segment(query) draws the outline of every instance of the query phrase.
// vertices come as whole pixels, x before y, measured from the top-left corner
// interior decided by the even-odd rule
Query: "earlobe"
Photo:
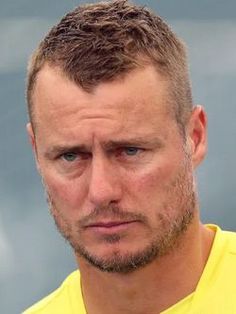
[[[202,161],[204,158],[206,154],[207,148],[207,119],[206,114],[202,106],[197,106],[193,108],[192,114],[189,123],[189,135],[191,143],[192,149],[192,159],[194,168],[198,166]]]

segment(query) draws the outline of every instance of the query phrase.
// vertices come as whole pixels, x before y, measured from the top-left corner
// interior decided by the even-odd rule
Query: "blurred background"
[[[69,272],[76,268],[72,251],[59,235],[49,214],[40,180],[36,172],[33,158],[25,130],[27,119],[24,91],[27,60],[39,41],[53,24],[63,15],[81,2],[72,0],[26,0],[8,1],[0,0],[0,144],[0,314],[19,314],[27,307],[56,288]],[[202,220],[205,222],[218,223],[222,228],[236,231],[236,113],[236,103],[234,93],[236,86],[236,2],[232,0],[223,1],[217,0],[180,0],[176,1],[166,0],[135,1],[149,6],[166,19],[173,28],[185,41],[189,48],[190,66],[195,103],[204,104],[209,118],[209,155],[198,171],[198,183],[201,205]]]

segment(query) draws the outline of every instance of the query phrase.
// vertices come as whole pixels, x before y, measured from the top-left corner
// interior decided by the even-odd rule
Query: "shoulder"
[[[230,231],[222,230],[219,226],[211,224],[208,224],[207,227],[215,232],[215,238],[213,244],[213,248],[214,248],[223,252],[224,253],[236,254],[236,232]]]
[[[228,231],[222,231],[221,234],[222,239],[224,239],[226,245],[225,245],[229,254],[235,255],[236,258],[236,232]]]
[[[62,314],[67,313],[70,309],[72,305],[71,303],[73,298],[73,290],[79,290],[79,291],[76,291],[76,294],[80,293],[80,282],[80,278],[79,271],[75,271],[69,275],[64,281],[59,288],[35,304],[22,313],[25,314]]]
[[[217,225],[216,228],[216,233],[209,260],[212,262],[208,263],[212,266],[210,268],[217,279],[221,279],[227,287],[228,284],[233,290],[235,294],[234,282],[236,281],[236,233],[231,231],[225,231],[221,230]]]
[[[236,288],[235,284],[236,280],[236,232],[225,231],[221,230],[218,226],[210,225],[210,228],[215,231],[215,237],[208,260],[194,295],[193,307],[191,309],[195,308],[194,313],[236,313],[236,301],[235,297],[236,293]]]

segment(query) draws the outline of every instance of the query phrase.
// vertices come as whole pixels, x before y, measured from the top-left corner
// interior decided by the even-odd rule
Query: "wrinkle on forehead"
[[[167,86],[169,82],[168,80],[159,74],[153,66],[148,66],[143,69],[137,69],[130,72],[122,79],[114,80],[110,82],[104,82],[94,87],[93,92],[87,92],[67,77],[64,74],[60,69],[50,67],[46,64],[38,74],[37,81],[35,90],[35,94],[40,94],[40,85],[43,96],[45,96],[45,90],[49,89],[49,83],[56,93],[50,93],[56,98],[58,103],[63,99],[64,90],[68,89],[72,91],[72,93],[66,93],[67,97],[72,96],[70,103],[74,103],[78,101],[78,98],[73,100],[73,90],[78,94],[80,94],[83,98],[83,102],[86,103],[86,97],[90,104],[92,98],[99,99],[102,105],[114,103],[114,100],[117,100],[117,103],[121,103],[122,98],[126,98],[127,103],[129,102],[129,98],[134,101],[138,100],[145,101],[148,95],[148,91],[153,90],[163,93],[164,90],[168,90]],[[125,92],[126,95],[120,92],[120,86],[128,86]],[[61,85],[63,85],[63,90],[61,89]],[[113,98],[115,93],[115,99]],[[57,85],[58,89],[56,91]]]
[[[58,134],[64,132],[71,136],[84,128],[94,128],[100,131],[101,128],[105,131],[109,129],[112,134],[118,133],[123,131],[134,131],[138,128],[142,132],[145,127],[150,126],[158,127],[158,119],[164,119],[169,112],[167,104],[168,83],[154,69],[150,68],[134,71],[126,76],[121,80],[103,83],[99,84],[92,93],[88,93],[72,82],[61,73],[49,67],[45,67],[39,74],[34,95],[35,109],[37,117],[37,124],[41,127],[48,128],[48,130],[57,130]]]

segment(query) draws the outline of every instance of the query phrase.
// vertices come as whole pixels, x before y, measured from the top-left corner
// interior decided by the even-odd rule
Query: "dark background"
[[[48,212],[41,183],[36,171],[33,158],[25,130],[27,119],[24,90],[27,59],[39,41],[47,31],[61,16],[81,2],[65,0],[38,1],[26,0],[8,1],[0,0],[0,196],[0,314],[13,314],[18,313],[57,287],[64,277],[76,267],[71,250],[58,235]],[[225,1],[213,0],[182,0],[176,1],[164,0],[136,1],[151,7],[169,22],[173,28],[186,42],[189,48],[190,64],[194,98],[196,103],[204,104],[209,118],[209,149],[208,156],[198,171],[198,185],[201,202],[202,221],[216,223],[227,229],[236,230],[236,172],[235,168],[236,152],[236,108],[234,92],[236,87],[236,2],[232,0]]]

